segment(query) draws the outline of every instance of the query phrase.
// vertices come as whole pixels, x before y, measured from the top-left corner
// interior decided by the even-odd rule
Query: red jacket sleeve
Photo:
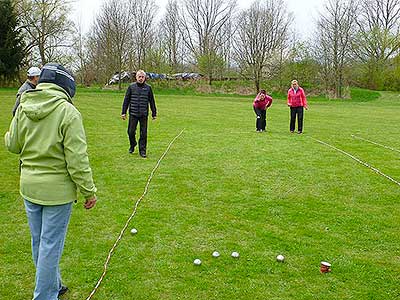
[[[272,97],[267,95],[268,96],[266,96],[268,101],[266,107],[270,107],[272,103],[273,99]]]
[[[302,102],[302,106],[307,107],[307,105],[308,107],[307,102],[304,90],[302,88],[301,91],[302,93],[301,94]]]

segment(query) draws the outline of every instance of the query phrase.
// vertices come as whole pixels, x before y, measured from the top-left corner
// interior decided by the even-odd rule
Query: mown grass
[[[381,98],[368,101],[322,101],[310,99],[310,109],[305,116],[305,132],[302,136],[288,133],[289,114],[285,99],[277,98],[268,112],[267,134],[254,132],[255,120],[251,105],[253,98],[158,94],[155,90],[159,116],[155,122],[149,121],[148,160],[140,159],[137,153],[129,156],[126,125],[119,117],[124,92],[78,90],[75,103],[83,115],[89,146],[89,153],[100,200],[94,210],[84,211],[81,200],[74,208],[61,266],[64,280],[71,290],[63,299],[86,299],[102,272],[105,258],[143,190],[149,174],[172,139],[184,128],[184,132],[161,163],[130,227],[138,228],[137,236],[126,233],[111,260],[107,275],[94,299],[391,299],[398,299],[400,295],[400,232],[400,187],[344,155],[318,143],[312,137],[329,143],[354,155],[400,182],[399,153],[353,138],[352,133],[400,150],[398,131],[400,107],[400,94],[383,92]],[[18,157],[0,148],[1,169],[0,210],[0,299],[30,299],[33,287],[34,270],[30,255],[30,238],[23,205],[18,193]],[[9,123],[15,92],[2,89],[0,96],[2,102],[0,129],[4,134]],[[332,263],[332,273],[320,275],[319,264],[323,259]],[[284,264],[275,262],[276,254],[282,254],[287,258]],[[241,256],[237,261],[229,256],[232,251],[238,251]],[[215,260],[210,254],[216,249],[223,255]],[[204,263],[198,268],[191,262],[199,257]]]
[[[177,80],[151,80],[149,82],[156,91],[157,89],[157,94],[166,96],[171,95],[202,96],[232,98],[249,98],[255,93],[252,80],[236,80],[214,81],[211,87],[205,80],[187,80],[183,81]],[[380,98],[380,92],[359,88],[351,88],[344,93],[349,93],[348,97],[341,99],[331,99],[322,94],[316,94],[315,88],[305,89],[305,91],[311,101],[327,101],[362,102],[371,101]],[[118,85],[112,85],[107,87],[101,86],[85,88],[81,88],[81,92],[103,92],[106,90],[107,92],[122,93],[118,89]],[[261,82],[261,88],[266,90],[273,98],[279,98],[283,99],[287,97],[286,88],[283,92],[270,87],[269,83]],[[123,83],[121,88],[124,92],[130,83]]]

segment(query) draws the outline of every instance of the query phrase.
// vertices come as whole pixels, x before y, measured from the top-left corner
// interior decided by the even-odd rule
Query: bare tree
[[[345,69],[349,64],[351,56],[351,43],[355,33],[354,29],[355,25],[357,6],[355,2],[350,0],[328,0],[323,11],[320,15],[317,27],[316,54],[323,67],[323,77],[328,90],[333,89],[335,98],[343,98],[344,75]]]
[[[386,63],[390,58],[399,53],[400,47],[400,0],[362,0],[359,18],[357,19],[358,33],[353,43],[354,51],[357,57],[368,67],[367,71],[369,79],[369,86],[372,88],[377,88],[377,83]]]
[[[90,44],[95,55],[97,54],[93,59],[94,64],[99,62],[105,65],[106,76],[109,76],[116,71],[120,75],[125,66],[130,50],[128,45],[131,29],[133,25],[129,2],[117,0],[111,0],[103,4],[102,8],[93,25],[90,39]],[[121,80],[119,80],[119,89],[121,89]],[[97,47],[97,51],[92,48]]]
[[[134,26],[132,26],[130,31],[131,49],[130,62],[131,60],[131,67],[135,69],[144,69],[146,66],[146,52],[152,48],[154,39],[154,30],[153,25],[154,21],[158,8],[154,0],[140,1],[142,0],[129,0],[130,4],[130,18],[134,21]]]
[[[231,16],[224,26],[223,27],[219,34],[219,35],[218,39],[222,41],[221,48],[220,46],[220,51],[221,57],[224,63],[224,64],[223,68],[219,71],[228,71],[228,75],[229,77],[229,72],[232,66],[233,62],[232,46],[234,37],[233,38],[235,28],[234,27],[234,16]],[[222,73],[218,75],[222,76]]]
[[[37,51],[41,63],[44,64],[52,60],[59,60],[60,56],[60,50],[70,47],[72,43],[71,36],[73,25],[68,18],[70,10],[70,2],[65,0],[17,0],[16,4],[22,24],[22,28],[24,31],[27,43],[26,44],[25,53],[29,53],[32,51]]]
[[[86,77],[88,61],[87,58],[87,52],[85,46],[87,44],[86,37],[82,31],[82,27],[80,21],[75,26],[75,33],[73,37],[73,41],[72,54],[76,59],[72,62],[72,66],[73,70],[77,71],[79,75],[79,80],[81,84],[86,84]]]
[[[163,19],[161,23],[161,27],[163,31],[163,38],[165,46],[166,57],[171,73],[176,72],[177,70],[179,55],[179,46],[182,40],[178,27],[179,26],[178,21],[178,4],[177,0],[169,0],[166,7],[166,11]]]
[[[106,60],[107,56],[107,51],[105,51],[102,45],[102,41],[98,39],[97,35],[94,33],[94,29],[92,28],[87,37],[85,44],[85,49],[87,49],[87,71],[86,75],[89,82],[108,83],[109,75],[113,72],[113,68],[109,66],[109,62]]]
[[[232,17],[236,4],[236,0],[182,0],[183,3],[180,18],[179,27],[183,36],[183,40],[186,46],[190,50],[193,57],[207,75],[209,80],[210,85],[216,70],[221,67],[221,62],[223,65],[222,49],[226,41],[230,37],[227,33],[226,27],[230,25],[230,18]]]
[[[276,1],[272,0],[267,0],[262,2],[258,1],[254,2],[249,8],[241,12],[237,21],[236,41],[234,44],[234,50],[237,62],[242,70],[250,72],[254,79],[255,88],[258,93],[260,86],[260,82],[265,72],[266,67],[272,68],[276,62],[278,65],[282,49],[286,45],[285,41],[288,37],[289,26],[291,22],[290,15],[287,11],[284,1],[280,0]]]

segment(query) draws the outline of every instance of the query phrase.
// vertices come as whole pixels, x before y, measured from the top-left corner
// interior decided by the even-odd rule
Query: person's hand
[[[126,120],[126,114],[122,114],[121,116],[122,120]]]
[[[94,207],[96,203],[97,199],[96,196],[91,197],[93,198],[86,199],[85,203],[84,204],[84,208],[86,209],[90,209]]]
[[[308,110],[309,109],[308,106],[305,106],[305,109]]]

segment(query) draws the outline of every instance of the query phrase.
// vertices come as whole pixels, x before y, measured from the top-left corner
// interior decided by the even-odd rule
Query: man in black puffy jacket
[[[146,158],[147,132],[147,127],[149,108],[149,103],[152,113],[152,120],[156,119],[156,107],[153,93],[150,85],[145,83],[146,78],[146,74],[142,69],[136,72],[136,82],[131,84],[128,88],[123,102],[121,118],[126,121],[126,114],[129,106],[129,114],[128,133],[130,144],[129,153],[133,153],[134,149],[137,144],[136,139],[136,129],[139,121],[140,124],[139,153],[141,157]]]

